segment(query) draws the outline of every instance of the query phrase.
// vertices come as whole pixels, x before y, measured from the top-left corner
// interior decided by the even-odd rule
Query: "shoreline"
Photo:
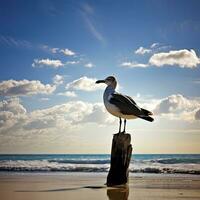
[[[175,200],[180,199],[185,200],[191,199],[196,200],[200,199],[200,176],[192,175],[180,175],[176,176],[169,174],[144,174],[138,174],[130,175],[128,185],[121,187],[107,187],[104,185],[106,181],[107,173],[43,173],[39,174],[31,173],[17,173],[4,174],[0,173],[0,195],[2,200],[41,200],[51,200],[55,199],[64,200],[68,199],[73,200],[83,199],[84,200],[88,199],[103,200],[125,200],[130,199],[139,200],[137,199],[160,200],[166,199]]]
[[[108,173],[108,172],[72,172],[66,171],[68,172],[60,171],[56,172],[52,171],[48,171],[42,172],[44,171],[39,172],[35,171],[32,172],[28,171],[13,171],[15,172],[7,171],[0,171],[0,177],[3,176],[42,176],[71,176],[69,175],[76,176],[88,176],[95,177],[93,176],[102,177],[106,177]],[[196,174],[180,173],[135,173],[129,172],[129,177],[170,177],[191,178],[195,177],[200,179],[200,174]]]
[[[106,176],[108,174],[108,170],[107,172],[84,172],[86,171],[81,172],[65,171],[56,171],[58,172],[52,171],[17,171],[0,171],[0,176],[7,175],[42,175],[74,175],[79,174],[91,176],[98,176],[98,175],[102,176]],[[138,176],[173,176],[188,177],[192,176],[191,177],[195,176],[200,178],[200,175],[198,174],[179,173],[151,173],[129,172],[129,176],[131,177]]]

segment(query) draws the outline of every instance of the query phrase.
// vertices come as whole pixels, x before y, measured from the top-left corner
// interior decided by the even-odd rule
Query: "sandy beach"
[[[62,200],[76,200],[80,199],[84,200],[88,199],[105,200],[123,200],[127,199],[142,200],[170,199],[171,200],[180,199],[185,200],[187,199],[200,200],[200,177],[189,175],[174,176],[176,175],[132,175],[129,179],[129,184],[126,186],[115,188],[109,188],[104,185],[106,178],[106,174],[76,173],[70,173],[66,174],[62,173],[48,174],[32,174],[26,173],[24,174],[0,174],[0,194],[1,200],[43,200],[47,199],[49,200],[53,199]]]

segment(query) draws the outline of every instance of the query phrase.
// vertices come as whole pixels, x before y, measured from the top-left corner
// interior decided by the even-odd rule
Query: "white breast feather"
[[[107,99],[104,103],[106,108],[108,112],[117,117],[120,117],[126,119],[133,119],[137,118],[136,116],[132,115],[125,115],[120,112],[119,108],[115,106],[116,105],[110,103],[109,101],[112,97],[111,93],[108,97],[108,101]]]

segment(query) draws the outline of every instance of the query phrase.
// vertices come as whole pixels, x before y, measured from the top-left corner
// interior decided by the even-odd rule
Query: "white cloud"
[[[59,48],[52,48],[50,49],[51,53],[55,53],[54,54],[58,52],[59,50]]]
[[[95,65],[90,62],[84,65],[85,67],[90,68],[95,67],[93,66]]]
[[[105,44],[105,40],[102,34],[97,28],[97,26],[94,20],[93,14],[94,16],[94,10],[92,6],[87,3],[84,3],[82,6],[82,8],[81,13],[86,24],[88,28],[88,29],[91,33],[97,40],[103,44]]]
[[[57,74],[57,75],[54,76],[53,79],[54,84],[58,85],[63,84],[64,78],[63,76]]]
[[[87,122],[94,123],[98,122],[100,124],[112,124],[115,120],[116,118],[113,117],[109,114],[108,113],[105,109],[104,105],[101,103],[97,103],[93,104],[91,112],[82,119],[82,122]]]
[[[200,109],[198,110],[197,110],[195,114],[195,118],[196,120],[200,120]]]
[[[187,98],[180,94],[176,94],[167,97],[161,100],[160,101],[156,106],[154,110],[154,113],[158,115],[164,116],[168,118],[180,119],[185,120],[191,120],[198,119],[198,110],[200,106],[200,102],[196,100],[190,99]]]
[[[67,56],[74,56],[77,54],[75,52],[67,48],[63,49],[59,48],[55,47],[57,48],[52,48],[47,45],[42,45],[41,48],[54,54],[61,53]]]
[[[22,96],[38,94],[51,94],[56,88],[56,86],[53,86],[49,84],[42,84],[40,81],[36,80],[28,81],[30,80],[22,80],[18,81],[14,80],[9,80],[0,82],[0,96]]]
[[[152,43],[150,47],[153,48],[157,47],[158,45],[159,47],[159,43]]]
[[[142,47],[139,47],[136,51],[135,49],[135,54],[139,54],[142,55],[148,53],[149,53],[153,50],[145,48],[141,46]]]
[[[151,56],[148,63],[138,63],[134,61],[135,62],[125,62],[121,63],[122,68],[123,67],[127,67],[132,68],[139,67],[143,68],[152,66],[161,67],[165,66],[166,65],[174,66],[178,66],[182,68],[193,68],[197,67],[200,63],[200,59],[197,55],[194,50],[188,50],[184,49],[182,50],[172,50],[174,51],[156,53]]]
[[[77,94],[73,91],[67,91],[63,93],[58,93],[58,95],[70,97],[77,97]]]
[[[179,67],[186,68],[193,68],[197,67],[198,64],[200,64],[200,60],[197,56],[194,50],[191,49],[190,51],[186,49],[182,49],[184,50],[175,50],[167,52],[157,53],[152,56],[149,60],[149,62],[152,66],[153,65],[160,67],[166,65],[172,65],[170,66],[178,65]]]
[[[44,66],[56,68],[63,67],[64,65],[61,60],[51,60],[47,58],[48,59],[44,59],[38,60],[40,59],[34,59],[34,63],[33,61],[32,67],[44,67]]]
[[[17,98],[12,98],[10,99],[1,101],[0,104],[0,134],[3,134],[10,130],[11,132],[11,133],[17,129],[15,128],[19,128],[18,125],[20,123],[24,120],[27,114],[27,112],[23,105],[21,104],[19,99]]]
[[[133,62],[123,62],[121,65],[122,67],[135,68],[139,67],[144,68],[148,67],[150,65],[141,63]]]
[[[161,99],[153,98],[154,97],[148,95],[146,96],[139,94],[140,95],[136,95],[135,99],[137,104],[141,107],[151,111],[154,113],[154,116],[156,122],[158,119],[162,121],[162,123],[167,123],[170,121],[172,121],[176,123],[178,122],[179,124],[183,122],[183,123],[187,122],[188,123],[192,126],[196,126],[197,122],[200,112],[199,110],[200,106],[200,99],[196,98],[187,98],[180,94],[174,94]]]
[[[194,100],[190,100],[180,94],[175,94],[177,95],[172,95],[162,100],[161,101],[157,106],[155,110],[157,114],[158,113],[160,114],[164,113],[177,112],[182,112],[183,110],[188,111],[192,109],[196,109],[199,104],[198,102]]]
[[[67,49],[61,49],[60,52],[67,56],[74,56],[75,54],[76,53],[71,50],[66,48]]]
[[[94,91],[96,90],[105,88],[106,87],[102,84],[95,84],[95,83],[97,79],[93,78],[89,78],[85,76],[82,77],[71,82],[66,85],[66,89],[72,89],[86,91]]]
[[[67,60],[66,65],[75,65],[81,63],[78,61],[68,61]]]
[[[72,101],[64,104],[62,104],[45,109],[39,110],[34,111],[30,113],[30,118],[26,124],[26,128],[30,128],[30,124],[32,128],[38,127],[36,128],[49,128],[53,127],[62,128],[66,128],[75,125],[80,125],[83,123],[106,123],[108,124],[113,122],[110,118],[109,114],[106,112],[102,104],[96,103],[91,103],[80,101]],[[95,112],[98,108],[99,112]],[[98,116],[102,116],[101,118]],[[94,117],[89,117],[92,116]],[[37,120],[40,119],[39,121]]]
[[[24,114],[26,113],[26,109],[20,104],[20,102],[19,98],[11,98],[7,100],[0,101],[0,112],[4,111],[4,112],[8,111],[13,113],[15,115],[20,114]]]
[[[80,101],[73,101],[43,109],[35,110],[31,112],[27,112],[23,105],[19,101],[19,99],[11,99],[0,102],[0,134],[13,133],[30,133],[42,133],[42,131],[53,132],[56,130],[70,131],[70,129],[76,128],[77,130],[77,125],[81,126],[86,123],[109,124],[114,123],[114,118],[109,115],[105,110],[104,106],[99,103],[91,103]]]

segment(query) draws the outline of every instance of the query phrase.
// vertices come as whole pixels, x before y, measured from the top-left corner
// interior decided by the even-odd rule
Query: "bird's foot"
[[[116,134],[125,134],[127,132],[123,131],[121,131]]]
[[[127,132],[125,130],[122,132],[121,133],[125,134]]]

